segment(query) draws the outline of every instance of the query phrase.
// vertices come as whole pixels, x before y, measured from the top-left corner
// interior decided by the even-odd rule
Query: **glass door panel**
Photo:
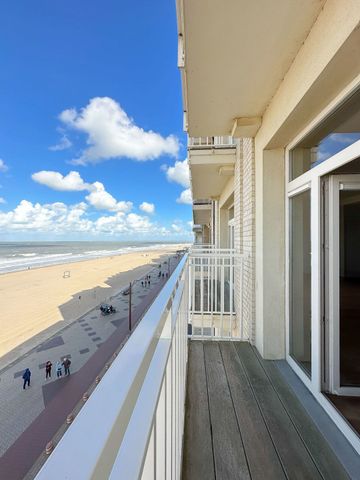
[[[360,387],[360,185],[355,189],[347,190],[343,188],[339,192],[339,287],[339,318],[340,368],[340,387]]]
[[[289,352],[291,356],[305,372],[311,378],[311,227],[310,190],[306,190],[290,199],[290,293]]]

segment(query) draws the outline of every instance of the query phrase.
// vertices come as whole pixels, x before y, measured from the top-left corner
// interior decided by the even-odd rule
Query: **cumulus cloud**
[[[89,206],[83,202],[69,206],[61,202],[57,202],[48,204],[33,203],[23,199],[14,209],[8,212],[0,212],[0,232],[25,232],[29,231],[41,233],[63,234],[68,232],[73,233],[83,232],[94,235],[103,234],[111,234],[125,233],[127,234],[152,232],[157,233],[158,230],[156,225],[152,224],[147,216],[143,216],[132,213],[127,214],[122,211],[117,212],[112,215],[104,215],[94,220],[89,218],[87,211]]]
[[[5,204],[6,202],[6,200],[2,197],[0,197],[0,204]]]
[[[94,218],[93,212],[89,211],[89,204],[82,202],[72,205],[67,205],[62,202],[57,202],[45,204],[33,203],[24,199],[12,210],[5,212],[0,210],[0,233],[10,233],[17,234],[29,232],[54,236],[66,236],[71,238],[71,235],[84,234],[88,237],[102,236],[119,238],[119,235],[137,238],[141,236],[152,239],[162,237],[181,239],[186,238],[191,238],[191,232],[187,222],[179,220],[174,220],[169,228],[152,222],[148,216],[118,211]]]
[[[72,145],[72,143],[66,135],[63,135],[60,140],[58,144],[54,145],[49,147],[49,150],[54,151],[62,151],[67,149],[71,147]]]
[[[107,210],[113,212],[121,211],[128,212],[133,206],[132,202],[122,201],[118,201],[109,193],[105,189],[104,185],[100,182],[88,183],[84,181],[78,172],[72,171],[64,176],[58,172],[52,171],[40,171],[31,175],[33,180],[54,190],[61,191],[86,191],[90,193],[85,198],[89,204],[98,210]]]
[[[8,171],[8,167],[5,163],[3,159],[0,159],[0,172],[4,172]]]
[[[82,203],[68,207],[63,202],[56,202],[52,204],[46,204],[42,205],[38,203],[33,203],[23,199],[14,210],[7,212],[0,212],[0,231],[34,231],[59,233],[65,231],[88,231],[90,225],[88,220],[82,218],[86,210],[86,205]]]
[[[145,213],[149,214],[153,214],[155,211],[155,205],[152,203],[144,202],[143,201],[139,207],[141,211],[142,210]]]
[[[130,118],[116,101],[108,97],[97,97],[90,100],[87,106],[78,111],[74,108],[65,110],[60,114],[59,118],[66,127],[82,132],[86,134],[88,147],[83,151],[80,157],[71,162],[75,164],[85,165],[91,163],[97,163],[112,158],[120,158],[124,157],[142,161],[150,160],[166,155],[176,156],[179,149],[178,139],[172,135],[165,137],[151,130],[147,131],[135,124],[134,120]]]
[[[176,161],[173,166],[169,166],[165,165],[164,168],[168,180],[179,184],[185,188],[190,188],[190,180],[188,160],[186,159],[182,161]]]
[[[131,210],[132,206],[132,202],[121,201],[117,201],[111,194],[106,191],[104,185],[100,182],[94,182],[90,187],[90,193],[85,197],[89,204],[98,210],[119,211],[125,212]]]
[[[192,196],[191,189],[189,188],[187,189],[182,191],[179,198],[177,198],[176,202],[180,204],[186,204],[191,205],[192,203]]]
[[[162,168],[165,171],[168,181],[177,183],[182,186],[186,188],[186,189],[182,191],[180,195],[176,200],[177,203],[182,204],[192,204],[192,196],[190,186],[190,173],[189,169],[188,160],[186,159],[182,161],[176,161],[173,166],[164,165]]]
[[[32,174],[31,178],[36,182],[58,191],[76,191],[89,190],[91,186],[87,183],[84,182],[79,173],[75,171],[71,171],[66,175],[64,176],[58,172],[52,171],[40,171]]]

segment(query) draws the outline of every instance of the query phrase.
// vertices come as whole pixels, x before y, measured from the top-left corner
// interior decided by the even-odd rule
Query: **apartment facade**
[[[360,344],[358,340],[360,311],[360,62],[360,5],[358,1],[339,0],[255,2],[229,1],[221,9],[218,2],[178,0],[179,60],[183,89],[184,127],[189,136],[188,156],[191,175],[195,219],[198,199],[211,201],[215,211],[210,219],[201,219],[210,231],[211,245],[216,249],[232,248],[242,259],[241,275],[235,268],[234,291],[238,326],[265,359],[285,359],[360,454]]]

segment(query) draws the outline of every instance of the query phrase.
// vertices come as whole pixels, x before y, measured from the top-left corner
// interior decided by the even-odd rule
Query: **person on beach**
[[[28,387],[30,387],[30,382],[31,372],[29,368],[26,368],[26,369],[22,377],[24,381],[23,386],[24,391],[27,383]]]
[[[47,361],[45,366],[46,376],[46,381],[49,378],[51,378],[51,373],[52,365],[51,361]]]
[[[62,365],[60,361],[57,361],[56,365],[56,369],[57,377],[58,378],[62,377]]]
[[[65,375],[70,375],[70,369],[71,361],[67,358],[65,357],[63,360],[62,364],[64,367],[65,373],[64,371]]]

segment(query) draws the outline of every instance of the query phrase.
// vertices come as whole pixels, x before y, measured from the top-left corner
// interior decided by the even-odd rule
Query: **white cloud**
[[[91,221],[82,218],[86,210],[86,205],[83,203],[71,206],[66,206],[63,202],[58,202],[51,204],[46,204],[42,205],[38,203],[34,204],[26,200],[22,200],[13,211],[5,212],[0,212],[0,231],[32,231],[62,233],[68,231],[89,231]]]
[[[87,135],[87,142],[88,146],[82,153],[80,157],[71,162],[82,165],[100,162],[110,158],[118,158],[125,157],[140,161],[151,160],[166,154],[176,156],[179,149],[178,139],[172,135],[165,137],[151,130],[147,131],[137,126],[116,101],[108,97],[97,97],[90,100],[87,106],[78,111],[74,109],[64,110],[59,117],[63,124],[70,128],[83,132]]]
[[[175,182],[186,188],[190,187],[190,178],[188,160],[186,159],[182,161],[176,161],[174,166],[168,166],[166,165],[163,167],[166,173],[167,179],[170,181]]]
[[[148,216],[120,211],[94,218],[93,212],[89,212],[89,206],[84,202],[72,205],[67,205],[61,202],[47,204],[33,203],[24,199],[14,209],[7,212],[0,211],[0,233],[24,234],[29,233],[46,235],[70,238],[74,235],[81,234],[86,234],[87,238],[104,236],[117,238],[121,235],[127,237],[139,238],[139,236],[152,239],[162,237],[181,239],[191,238],[191,232],[187,222],[179,220],[174,220],[169,228],[150,221]]]
[[[45,204],[33,203],[26,200],[22,200],[15,209],[8,212],[0,212],[0,232],[24,232],[49,233],[58,234],[83,232],[94,235],[105,234],[113,234],[124,233],[128,234],[137,233],[158,232],[158,227],[150,222],[149,217],[139,215],[132,213],[127,214],[122,211],[117,212],[112,215],[102,216],[95,220],[89,219],[87,212],[88,207],[86,203],[82,202],[78,204],[68,206],[61,202],[57,202],[50,204]]]
[[[64,134],[61,138],[58,144],[54,145],[49,147],[49,150],[54,151],[62,151],[71,147],[72,145],[72,143],[66,135]]]
[[[6,202],[6,200],[2,197],[0,197],[0,204],[5,204]]]
[[[187,189],[182,191],[179,198],[177,198],[176,202],[180,204],[185,204],[192,205],[192,196],[191,189],[189,188]]]
[[[60,191],[77,191],[88,190],[91,188],[90,184],[84,182],[79,173],[75,171],[71,171],[66,175],[64,176],[58,172],[52,171],[41,171],[35,173],[31,176],[34,181],[55,190]]]
[[[131,210],[132,206],[132,202],[121,201],[117,201],[111,194],[106,191],[104,185],[100,182],[94,182],[90,187],[90,193],[85,197],[89,204],[95,208],[99,210],[106,210],[115,212],[120,211],[125,212]]]
[[[8,171],[8,167],[5,163],[4,160],[0,159],[0,172],[4,172]]]
[[[72,171],[64,176],[58,172],[52,171],[40,171],[31,175],[33,180],[54,190],[61,191],[86,191],[90,193],[85,198],[89,204],[98,210],[106,210],[114,212],[121,211],[130,211],[133,205],[132,202],[122,201],[117,201],[111,194],[106,191],[104,186],[101,182],[87,183],[83,180],[78,172]]]
[[[142,211],[148,214],[153,214],[155,211],[155,205],[152,203],[144,202],[143,201],[139,207]]]

